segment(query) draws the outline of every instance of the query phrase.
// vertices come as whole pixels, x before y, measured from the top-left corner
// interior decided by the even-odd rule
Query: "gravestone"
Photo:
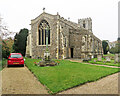
[[[109,56],[106,57],[106,62],[110,62],[111,61]]]
[[[109,50],[107,53],[108,54],[110,54]]]
[[[115,54],[114,63],[120,63],[120,58],[119,54]]]
[[[93,61],[96,62],[96,60]]]
[[[97,56],[97,61],[102,61],[102,56],[100,55]]]

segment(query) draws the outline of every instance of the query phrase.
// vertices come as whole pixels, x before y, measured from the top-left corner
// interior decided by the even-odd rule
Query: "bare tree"
[[[9,31],[7,26],[5,24],[4,25],[2,21],[3,17],[2,19],[0,14],[0,37],[1,39],[5,39],[9,38],[12,33],[12,32]]]

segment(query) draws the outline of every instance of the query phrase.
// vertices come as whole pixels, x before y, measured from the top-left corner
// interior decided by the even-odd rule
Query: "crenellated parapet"
[[[103,53],[102,47],[102,43],[100,39],[95,36],[92,31],[92,20],[93,19],[89,18],[78,19],[78,23],[76,23],[69,20],[71,19],[66,19],[60,16],[58,12],[56,15],[52,15],[45,12],[39,15],[39,16],[32,20],[31,21],[31,33],[30,31],[27,39],[26,54],[32,57],[33,58],[42,58],[44,57],[44,53],[46,49],[46,43],[45,45],[46,37],[46,29],[41,27],[41,26],[45,25],[49,25],[50,28],[49,33],[48,39],[49,43],[48,45],[49,51],[51,55],[51,58],[59,59],[72,58],[82,58],[80,59],[91,58],[96,57],[98,55],[102,55]]]
[[[81,27],[87,30],[89,30],[89,32],[92,32],[92,20],[89,16],[89,18],[78,19],[78,23],[80,26]]]

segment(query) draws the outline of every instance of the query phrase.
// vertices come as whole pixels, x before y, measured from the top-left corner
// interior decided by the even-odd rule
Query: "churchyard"
[[[108,55],[104,55],[103,57],[99,56],[96,58],[91,59],[91,60],[86,63],[87,62],[74,62],[64,59],[65,60],[60,59],[62,60],[56,59],[52,59],[58,64],[55,66],[45,66],[43,67],[35,65],[42,60],[40,59],[34,59],[25,57],[25,64],[27,67],[31,72],[37,79],[41,84],[45,86],[45,87],[48,91],[49,94],[56,94],[62,91],[67,90],[74,87],[82,85],[87,83],[96,81],[100,79],[109,75],[111,75],[115,73],[119,72],[118,68],[116,68],[101,66],[93,65],[96,64],[103,65],[114,66],[118,67],[120,63],[116,62],[118,60],[117,56],[113,55],[114,54],[110,55],[110,54]],[[5,68],[7,61],[5,58],[2,63],[4,66]]]
[[[99,56],[97,57],[99,58],[94,58],[89,61],[88,62],[88,63],[97,64],[103,65],[116,66],[120,67],[119,61],[118,58],[118,54],[113,55],[115,54],[109,54],[105,55],[103,57]]]
[[[50,66],[42,67],[36,66],[36,62],[37,63],[41,60],[39,59],[34,59],[26,58],[26,59],[25,63],[28,68],[36,77],[46,88],[50,94],[54,94],[70,88],[72,88],[86,83],[95,81],[104,77],[115,73],[118,72],[118,68],[112,68],[100,66],[98,66],[86,64],[83,61],[82,63],[76,62],[72,62],[68,60],[53,60],[58,63],[59,61],[59,65],[57,66]],[[95,60],[98,62],[95,57],[95,59],[92,59],[91,62]],[[103,57],[101,62],[104,61]],[[111,65],[113,61],[111,59]]]

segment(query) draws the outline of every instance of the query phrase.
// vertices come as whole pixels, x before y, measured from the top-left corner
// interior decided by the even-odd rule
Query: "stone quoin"
[[[75,23],[69,20],[67,20],[60,16],[58,12],[56,15],[49,14],[44,11],[43,12],[43,13],[39,15],[39,16],[32,20],[31,21],[31,29],[27,38],[26,55],[27,57],[36,58],[44,58],[44,53],[46,50],[46,27],[49,27],[48,34],[48,48],[50,53],[50,57],[53,59],[57,59],[74,58],[78,58],[83,59],[97,57],[97,55],[103,55],[102,41],[93,34],[92,29],[92,19],[90,18],[78,19],[78,23]]]

